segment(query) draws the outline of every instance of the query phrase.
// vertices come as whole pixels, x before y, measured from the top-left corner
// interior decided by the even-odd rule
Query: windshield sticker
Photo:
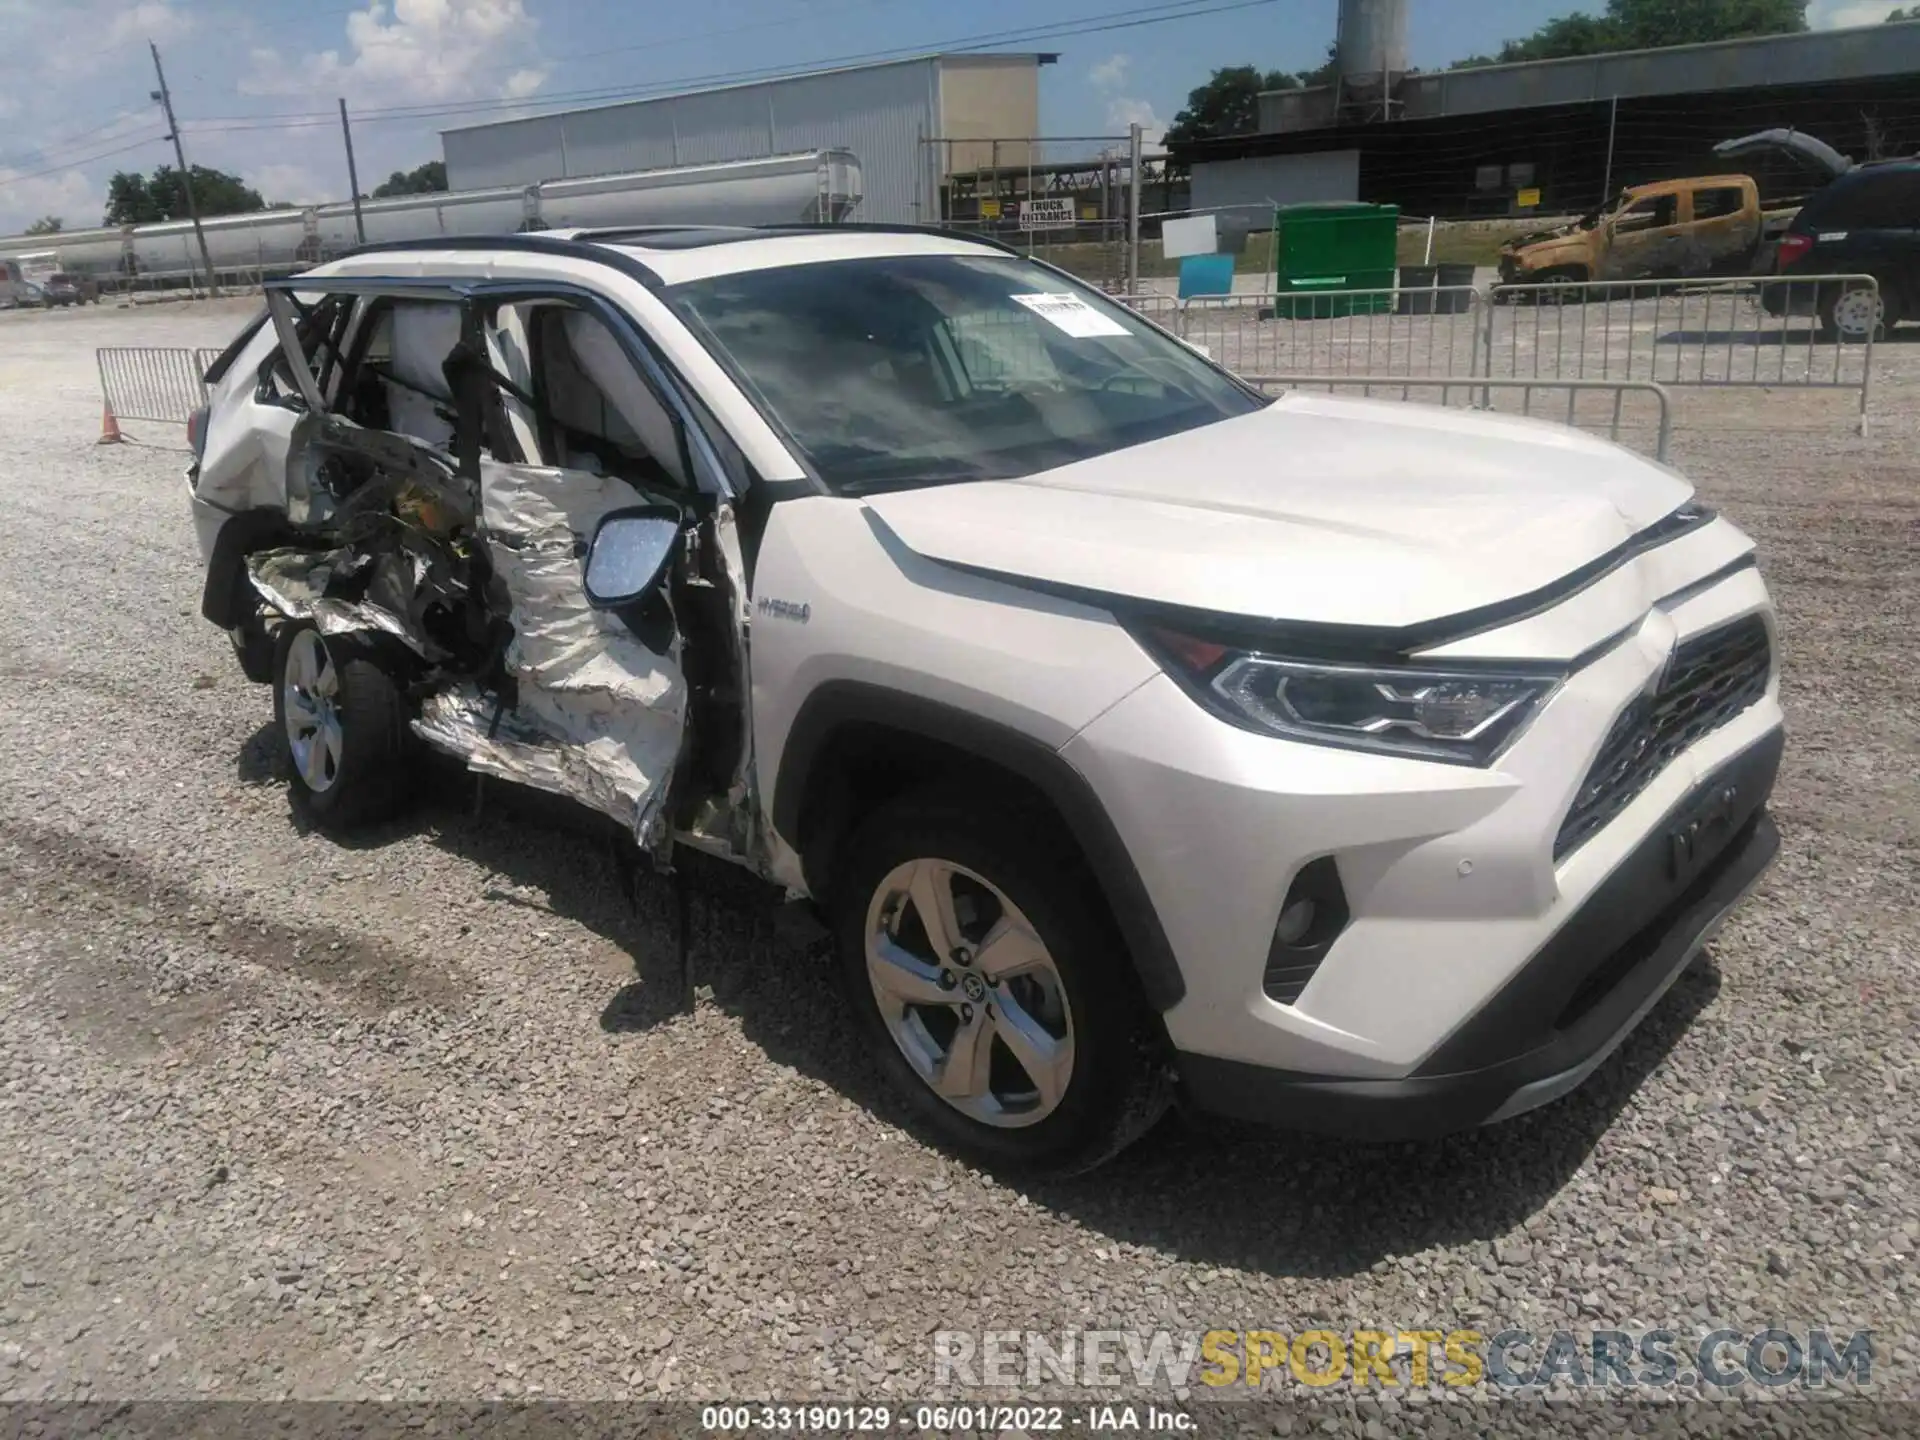
[[[1090,338],[1129,335],[1127,329],[1115,320],[1090,306],[1083,300],[1070,293],[1014,294],[1010,297],[1073,338]]]

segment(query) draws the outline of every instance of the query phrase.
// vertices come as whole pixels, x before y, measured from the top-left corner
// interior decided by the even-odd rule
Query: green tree
[[[395,171],[371,192],[371,198],[427,193],[443,192],[449,189],[445,164],[441,161],[428,161],[410,171]]]
[[[1893,9],[1885,18],[1887,23],[1914,20],[1920,20],[1920,4]]]
[[[116,172],[109,180],[107,208],[103,223],[112,226],[152,223],[190,217],[180,173],[173,166],[161,165],[149,176],[127,171]],[[194,198],[201,217],[253,212],[268,208],[260,193],[244,183],[238,176],[195,164],[191,171]]]
[[[1658,48],[1726,39],[1806,31],[1807,0],[1607,0],[1604,15],[1576,12],[1549,21],[1531,36],[1505,42],[1495,56],[1478,55],[1456,62],[1454,67],[1542,60],[1626,50]]]
[[[1205,84],[1190,91],[1186,105],[1175,116],[1166,133],[1166,142],[1171,145],[1217,136],[1250,133],[1258,128],[1258,95],[1264,91],[1296,89],[1304,85],[1329,83],[1334,68],[1330,57],[1328,63],[1314,70],[1290,72],[1243,66],[1217,68]]]
[[[55,234],[64,230],[63,217],[48,215],[35,220],[27,227],[25,234],[32,236]]]

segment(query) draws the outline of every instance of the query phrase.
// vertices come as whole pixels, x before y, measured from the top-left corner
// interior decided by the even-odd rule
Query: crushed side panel
[[[605,514],[643,502],[641,492],[618,478],[578,470],[482,462],[483,524],[490,558],[510,604],[514,631],[503,664],[517,691],[513,707],[499,710],[465,686],[428,697],[416,729],[428,740],[461,756],[475,769],[569,796],[619,820],[648,844],[684,740],[687,702],[677,627],[663,627],[661,652],[650,647],[618,614],[590,607],[583,586],[584,546]]]

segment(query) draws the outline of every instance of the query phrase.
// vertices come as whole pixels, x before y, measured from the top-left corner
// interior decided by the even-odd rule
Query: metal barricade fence
[[[1174,293],[1144,292],[1113,294],[1110,298],[1170,331],[1178,333],[1180,316],[1183,303]]]
[[[1466,376],[1474,373],[1483,329],[1483,295],[1473,286],[1294,292],[1195,297],[1180,303],[1176,334],[1205,350],[1218,363],[1235,372],[1334,375]]]
[[[1857,391],[1859,432],[1865,435],[1874,348],[1871,317],[1857,342],[1844,341],[1824,323],[1835,302],[1858,307],[1870,317],[1879,313],[1879,286],[1871,275],[1850,274],[1697,281],[1603,281],[1496,285],[1489,291],[1478,370],[1484,376],[1538,379],[1642,379],[1670,386],[1806,388]]]
[[[1465,408],[1492,409],[1492,392],[1519,394],[1521,415],[1542,414],[1535,404],[1535,395],[1547,391],[1566,391],[1564,414],[1556,417],[1569,425],[1604,426],[1610,439],[1618,442],[1624,429],[1652,428],[1655,434],[1655,459],[1667,460],[1672,430],[1672,400],[1665,385],[1646,380],[1600,379],[1507,378],[1388,375],[1242,374],[1239,378],[1264,390],[1333,387],[1359,388],[1367,398],[1378,393],[1405,401],[1414,398],[1413,391],[1439,391],[1439,404],[1449,405],[1455,392],[1465,395]],[[1656,420],[1651,427],[1629,425],[1623,411],[1629,394],[1650,396],[1656,407]],[[1581,416],[1577,402],[1583,394],[1612,395],[1604,420]]]
[[[116,418],[184,424],[194,410],[206,403],[207,391],[202,376],[221,352],[211,349],[140,347],[100,347],[96,352],[103,397]]]

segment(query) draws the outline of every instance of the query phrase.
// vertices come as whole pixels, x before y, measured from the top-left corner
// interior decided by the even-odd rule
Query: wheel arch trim
[[[1005,771],[1032,786],[1049,803],[1081,849],[1120,930],[1123,943],[1147,1001],[1160,1013],[1171,1009],[1185,996],[1186,986],[1166,933],[1133,859],[1089,781],[1055,749],[1011,727],[938,701],[862,681],[838,680],[823,683],[806,698],[790,728],[777,771],[771,813],[774,829],[797,849],[808,792],[836,735],[849,725],[875,725],[946,745]]]

